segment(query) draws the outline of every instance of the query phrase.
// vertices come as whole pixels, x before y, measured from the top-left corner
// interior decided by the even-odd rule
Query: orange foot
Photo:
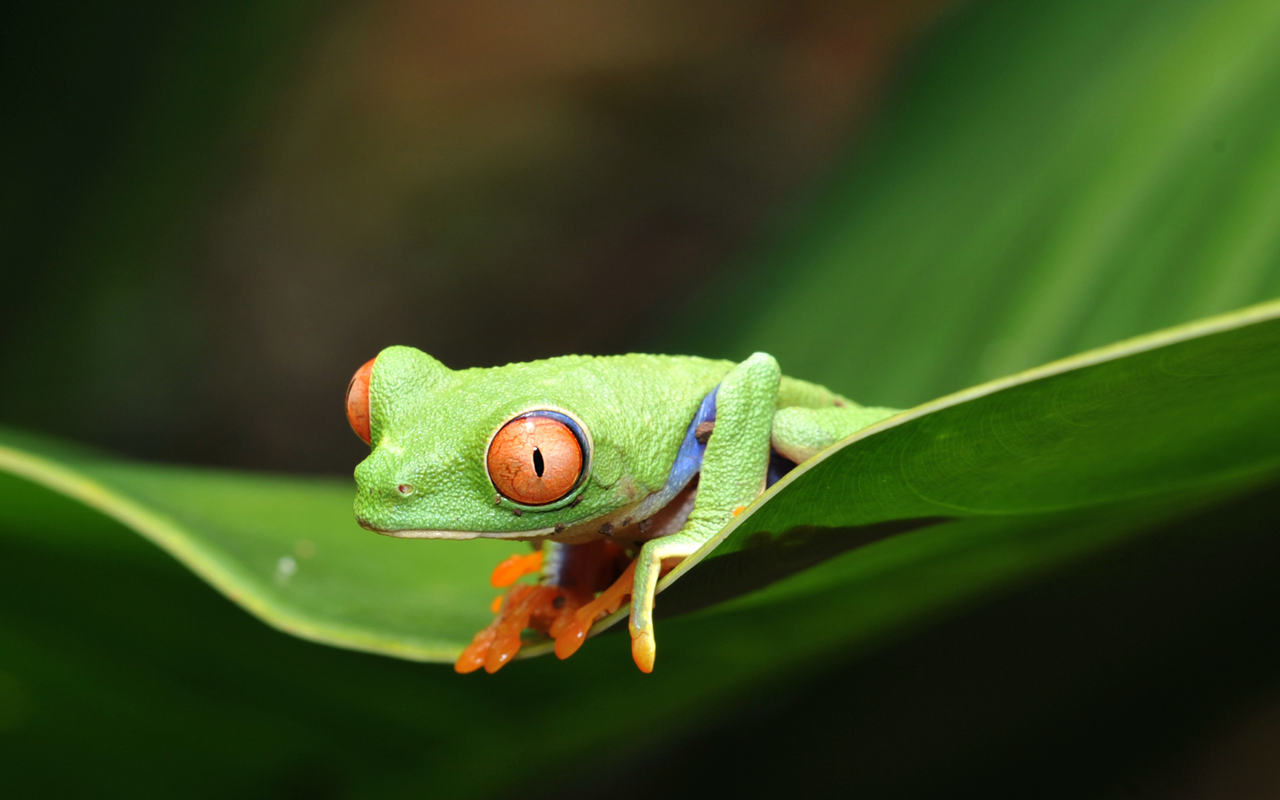
[[[483,667],[491,675],[507,663],[518,653],[522,645],[521,632],[530,627],[547,631],[563,613],[577,608],[576,603],[570,610],[569,597],[560,587],[544,585],[533,586],[522,584],[511,587],[505,596],[494,620],[477,634],[455,663],[455,672],[466,674]]]
[[[495,598],[493,606],[494,620],[477,634],[455,663],[455,671],[466,674],[482,668],[492,674],[515,657],[523,643],[521,633],[530,628],[556,639],[555,651],[562,660],[579,648],[596,620],[617,610],[630,594],[634,570],[634,563],[596,599],[595,591],[607,585],[625,556],[621,547],[611,542],[604,541],[575,546],[574,559],[559,577],[569,585],[533,585],[516,583],[522,576],[540,571],[542,564],[542,552],[512,556],[497,566],[490,577],[495,587],[510,587],[505,594]]]

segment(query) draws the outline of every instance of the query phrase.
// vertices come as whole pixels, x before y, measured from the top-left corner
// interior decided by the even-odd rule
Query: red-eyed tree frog
[[[451,370],[418,349],[390,346],[356,371],[347,391],[349,424],[373,450],[356,469],[355,517],[363,528],[396,537],[447,539],[495,538],[534,542],[535,552],[506,559],[493,573],[492,582],[508,591],[494,603],[495,621],[479,633],[454,666],[459,672],[496,671],[519,652],[522,632],[531,628],[555,639],[556,655],[565,659],[579,648],[594,622],[616,610],[628,596],[633,659],[642,672],[651,672],[656,657],[653,616],[655,590],[661,574],[710,540],[787,470],[833,443],[892,414],[895,410],[860,406],[820,386],[783,376],[774,357],[758,352],[741,363],[663,355],[569,356],[486,369]],[[540,575],[536,584],[516,582],[527,573]]]

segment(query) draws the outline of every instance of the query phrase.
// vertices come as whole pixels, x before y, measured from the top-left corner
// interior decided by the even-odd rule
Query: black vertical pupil
[[[544,459],[539,449],[535,446],[533,452],[533,462],[535,471],[538,477],[542,477],[544,473],[545,467]]]

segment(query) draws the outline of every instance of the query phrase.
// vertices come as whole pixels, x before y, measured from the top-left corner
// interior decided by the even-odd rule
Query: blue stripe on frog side
[[[715,401],[718,388],[718,384],[703,400],[688,427],[667,480],[662,489],[647,498],[636,511],[636,518],[643,520],[651,516],[662,508],[684,489],[701,468],[706,445],[697,441],[695,430],[703,422],[714,422],[716,418],[716,408]]]
[[[715,422],[718,385],[702,401],[689,425],[666,483],[660,491],[648,497],[635,512],[638,520],[646,519],[656,513],[684,489],[701,468],[706,446],[696,439],[696,428],[704,422]],[[794,463],[771,449],[765,488],[771,486],[795,467]]]

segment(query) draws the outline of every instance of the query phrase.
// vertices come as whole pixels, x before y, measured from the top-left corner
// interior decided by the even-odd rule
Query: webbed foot
[[[545,564],[543,551],[508,557],[493,570],[490,580],[495,587],[509,587],[505,593],[496,598],[491,609],[495,615],[494,620],[477,634],[455,662],[455,671],[469,674],[483,667],[489,673],[495,672],[516,657],[524,642],[523,631],[532,630],[555,639],[557,652],[563,659],[576,650],[602,609],[607,614],[617,609],[630,591],[631,569],[599,598],[595,598],[595,591],[609,584],[624,558],[623,549],[614,542],[602,541],[582,545],[562,546],[573,550],[560,551],[538,585],[516,583],[521,577],[542,571]],[[579,619],[577,611],[588,605],[593,610]],[[574,644],[566,651],[559,643],[563,640]]]
[[[514,658],[523,644],[522,632],[529,627],[546,632],[554,628],[557,621],[577,608],[577,604],[570,605],[568,592],[557,586],[520,584],[513,586],[502,599],[494,620],[477,634],[455,663],[455,671],[464,674],[472,672],[482,667],[491,675]]]

